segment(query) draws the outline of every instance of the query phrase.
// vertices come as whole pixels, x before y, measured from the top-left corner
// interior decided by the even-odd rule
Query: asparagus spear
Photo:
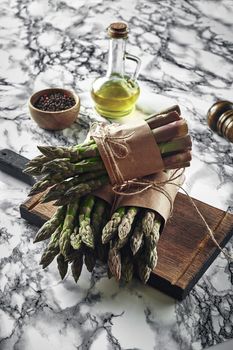
[[[93,180],[91,180],[84,183],[80,183],[80,184],[71,188],[66,192],[62,198],[58,199],[55,203],[57,205],[64,205],[78,199],[82,196],[84,196],[96,190],[109,182],[108,176],[101,176]],[[42,202],[46,202],[46,200],[42,200]]]
[[[61,234],[59,240],[59,244],[61,253],[66,257],[69,253],[71,245],[70,241],[70,237],[74,229],[75,219],[79,203],[77,202],[68,205],[65,218],[64,223]]]
[[[131,250],[134,256],[139,250],[141,246],[142,248],[143,243],[143,239],[142,222],[140,218],[136,223],[135,228],[134,227],[133,233],[130,240],[130,244]]]
[[[30,167],[35,167],[39,166],[40,167],[45,163],[50,160],[50,157],[48,157],[43,155],[39,155],[35,157],[27,163],[27,166]]]
[[[142,256],[138,259],[137,264],[137,268],[139,276],[141,280],[144,284],[146,284],[149,278],[151,273],[151,269],[150,268],[147,264],[144,256]]]
[[[91,272],[92,272],[95,266],[96,260],[95,254],[94,254],[92,249],[86,249],[85,252],[84,257],[84,261],[88,271]]]
[[[41,180],[34,184],[29,194],[29,196],[30,196],[34,195],[43,191],[49,187],[58,183],[71,176],[68,175],[70,174],[57,173],[55,174],[53,173],[45,175]]]
[[[57,180],[53,177],[47,175],[40,180],[35,183],[32,187],[29,193],[29,196],[31,196],[39,193],[43,191],[49,187],[56,183]]]
[[[100,157],[91,157],[98,154],[97,147],[93,139],[90,144],[84,144],[71,147],[64,147],[60,148],[54,147],[41,147],[40,150],[45,154],[47,158],[38,158],[29,164],[30,171],[35,172],[39,171],[48,173],[49,174],[33,187],[30,195],[37,193],[68,178],[84,173],[90,174],[95,170],[102,170],[106,177],[99,179],[93,178],[92,182],[87,185],[83,182],[78,185],[71,187],[70,191],[66,191],[65,196],[57,201],[58,205],[66,204],[93,190],[98,188],[102,185],[109,182],[108,176],[103,163]],[[177,120],[180,112],[179,109],[172,107],[173,112],[169,113],[165,116],[161,117],[152,118],[153,122],[156,127],[152,126],[153,132],[155,134],[161,154],[164,159],[164,168],[173,168],[175,165],[181,167],[189,165],[190,155],[186,150],[191,148],[191,140],[187,133],[187,125],[184,119]],[[53,199],[52,190],[46,198],[46,201]],[[169,122],[166,126],[164,119],[175,120],[177,121]],[[53,160],[45,162],[48,158]],[[178,111],[178,116],[174,111]],[[60,195],[56,192],[56,196]],[[43,168],[41,169],[42,164]]]
[[[136,207],[128,207],[127,210],[126,214],[124,215],[119,225],[118,230],[118,236],[120,240],[124,240],[125,238],[129,236],[133,222],[137,214],[139,209]]]
[[[71,265],[71,269],[73,277],[76,283],[77,283],[78,280],[81,274],[83,263],[83,257],[81,256],[79,257],[78,257],[74,260],[73,261]]]
[[[158,258],[157,251],[156,247],[155,249],[146,251],[146,262],[148,267],[153,271],[155,268],[157,264]]]
[[[27,163],[27,167],[25,168],[23,172],[28,173],[32,175],[39,175],[41,174],[41,170],[44,164],[50,160],[49,158],[44,156],[45,155],[39,155],[31,160]]]
[[[81,205],[79,217],[79,227],[80,225],[79,231],[83,243],[88,247],[92,249],[95,247],[94,234],[91,227],[91,212],[93,208],[95,202],[95,198],[93,195],[89,195],[84,198],[84,199]]]
[[[150,250],[154,250],[157,246],[160,235],[161,221],[161,219],[157,216],[154,221],[153,227],[151,232],[150,235],[149,235],[145,237],[146,241],[147,248],[148,246]]]
[[[96,156],[96,153],[97,147],[93,139],[92,139],[87,143],[74,146],[66,147],[62,147],[42,146],[38,146],[38,148],[42,154],[44,154],[47,158],[51,159],[60,158],[69,158],[72,160],[70,161],[75,161],[92,156]],[[89,154],[91,153],[92,155]]]
[[[160,152],[163,158],[166,157],[171,154],[176,154],[176,153],[190,149],[191,149],[192,145],[191,139],[189,135],[188,135],[181,137],[172,139],[170,142],[165,142],[158,144],[158,146],[160,150]]]
[[[170,123],[176,121],[180,120],[180,109],[179,111],[174,109],[168,113],[163,112],[163,114],[157,114],[153,115],[146,119],[147,122],[151,129],[154,129]],[[177,107],[179,108],[178,105]]]
[[[68,267],[68,261],[65,260],[64,256],[60,253],[57,257],[57,266],[62,280],[63,280],[67,273]]]
[[[181,152],[175,155],[172,155],[165,158],[163,160],[165,167],[168,168],[175,164],[176,166],[177,164],[177,163],[185,165],[183,164],[187,163],[191,161],[191,152],[189,151],[185,151],[187,152]]]
[[[91,222],[95,237],[98,237],[101,232],[103,224],[105,211],[107,210],[107,204],[103,199],[97,198],[95,199],[95,203],[92,214],[92,218]]]
[[[123,207],[118,209],[117,209],[103,229],[102,236],[102,243],[105,244],[107,243],[116,235],[118,227],[125,213],[125,207]]]
[[[96,198],[95,203],[95,205],[92,212],[92,216],[91,223],[95,238],[95,242],[96,252],[98,259],[105,262],[107,258],[108,251],[108,247],[107,246],[102,244],[101,236],[102,234],[102,230],[108,219],[109,212],[108,208],[108,204],[103,200],[99,198]]]
[[[121,250],[126,244],[128,242],[128,238],[130,237],[127,236],[121,239],[118,237],[112,240],[111,242],[114,248],[118,249],[116,250]]]
[[[111,248],[109,251],[108,260],[108,266],[112,274],[116,279],[118,281],[120,280],[121,276],[121,256],[120,252],[116,249],[115,248]]]
[[[86,181],[98,178],[100,176],[104,175],[104,171],[97,171],[95,172],[86,173],[84,174],[75,176],[69,179],[65,179],[65,180],[61,182],[56,184],[56,185],[49,189],[49,191],[44,195],[43,200],[46,202],[58,199],[62,197],[69,189],[74,187],[78,185],[78,184],[85,183]]]
[[[154,225],[155,213],[154,211],[147,209],[144,212],[142,220],[142,231],[145,236],[149,236],[152,231]]]
[[[73,232],[70,237],[70,242],[72,247],[76,250],[80,250],[82,246],[82,238],[80,233],[79,232],[79,226],[76,226],[73,231]]]
[[[188,133],[188,127],[186,122],[184,119],[180,119],[180,120],[170,123],[154,129],[152,131],[157,143],[166,142],[175,138],[187,135]]]
[[[23,172],[31,175],[36,176],[41,174],[42,166],[40,167],[31,167],[27,166],[23,171]]]
[[[49,243],[47,247],[44,251],[41,258],[40,265],[42,265],[43,269],[47,267],[53,260],[55,257],[59,252],[59,239],[62,228],[62,224],[60,225],[59,225],[52,235],[50,239]]]
[[[105,170],[105,168],[102,159],[99,157],[92,157],[94,158],[90,158],[82,160],[76,163],[71,163],[69,158],[60,158],[52,160],[46,163],[43,167],[41,171],[42,173],[46,173],[51,171],[54,172],[60,172],[64,174],[75,175],[90,172],[101,170]]]
[[[134,270],[134,266],[132,260],[129,255],[128,256],[124,256],[122,257],[121,266],[121,280],[127,283],[131,281],[133,277]]]
[[[152,228],[152,230],[149,235],[148,234],[145,238],[146,245],[145,243],[145,259],[148,267],[152,270],[156,267],[158,258],[157,253],[157,246],[159,238],[159,233],[161,225],[161,220],[157,214]]]
[[[35,243],[40,241],[48,239],[63,220],[65,215],[66,209],[65,205],[64,207],[58,207],[57,211],[55,213],[50,220],[49,220],[40,228],[35,237],[33,242]]]
[[[83,256],[83,250],[82,248],[78,249],[74,249],[71,245],[70,251],[69,249],[69,253],[65,258],[65,260],[68,262],[72,262],[77,259],[78,259]]]

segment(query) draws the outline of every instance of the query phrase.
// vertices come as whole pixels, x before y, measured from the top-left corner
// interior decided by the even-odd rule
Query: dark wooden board
[[[219,253],[219,249],[214,244],[209,237],[206,228],[198,216],[186,195],[178,193],[174,207],[173,215],[167,224],[165,229],[159,241],[158,252],[159,257],[157,266],[151,275],[149,282],[154,287],[179,300],[183,299],[190,291],[210,265]],[[214,233],[215,237],[219,244],[223,247],[233,234],[233,215],[194,199],[194,201],[200,210]],[[53,215],[56,209],[52,203],[42,204],[38,204],[41,194],[32,197],[22,204],[20,208],[21,216],[33,224],[40,226]]]

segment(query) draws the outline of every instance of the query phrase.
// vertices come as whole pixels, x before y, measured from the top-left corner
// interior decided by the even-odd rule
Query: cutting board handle
[[[29,159],[9,149],[3,149],[1,150],[0,151],[0,170],[30,185],[32,185],[36,182],[36,178],[30,175],[23,173],[23,169],[24,170]]]

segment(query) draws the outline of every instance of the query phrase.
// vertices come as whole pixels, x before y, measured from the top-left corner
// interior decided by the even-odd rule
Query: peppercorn
[[[74,98],[70,96],[65,93],[59,92],[55,92],[57,93],[45,94],[41,95],[37,101],[35,102],[34,107],[43,111],[50,111],[52,112],[66,110],[74,106],[75,102]]]

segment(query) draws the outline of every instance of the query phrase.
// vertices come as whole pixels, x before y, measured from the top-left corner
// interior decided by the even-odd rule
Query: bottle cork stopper
[[[108,33],[108,35],[112,38],[127,38],[129,30],[127,24],[123,22],[116,22],[111,24],[110,25],[107,29]]]

